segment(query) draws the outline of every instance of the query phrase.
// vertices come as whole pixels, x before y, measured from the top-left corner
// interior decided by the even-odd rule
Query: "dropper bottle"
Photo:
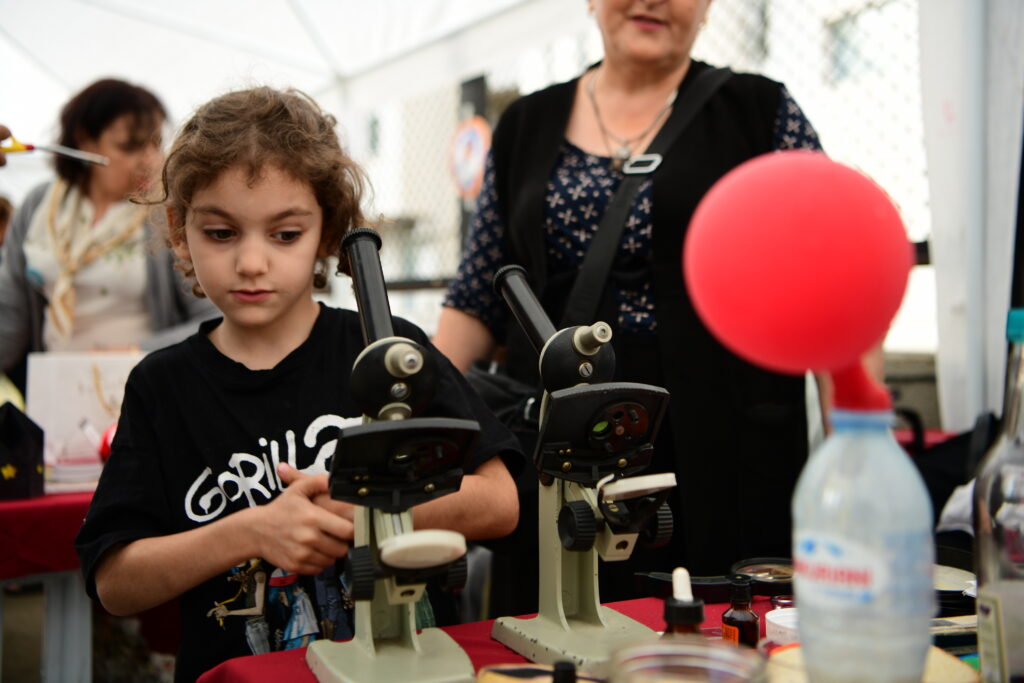
[[[669,637],[685,634],[700,634],[700,626],[704,619],[704,604],[702,600],[695,600],[693,596],[689,573],[685,568],[679,567],[672,572],[672,585],[673,595],[664,601],[664,618],[666,625],[663,637]]]
[[[759,637],[759,617],[751,608],[752,592],[750,576],[740,574],[734,574],[730,576],[731,590],[731,604],[729,609],[723,613],[722,622],[723,640],[756,648]]]

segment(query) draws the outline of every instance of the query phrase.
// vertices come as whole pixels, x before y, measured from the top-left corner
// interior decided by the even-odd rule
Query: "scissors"
[[[74,158],[94,164],[106,166],[110,163],[108,157],[101,155],[87,152],[61,145],[36,145],[20,142],[11,134],[8,143],[0,147],[0,151],[7,153],[26,152],[35,150],[48,152]]]

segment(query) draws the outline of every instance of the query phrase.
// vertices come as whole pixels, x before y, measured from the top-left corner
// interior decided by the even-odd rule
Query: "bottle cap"
[[[730,581],[732,586],[731,595],[733,601],[751,602],[751,585],[752,581],[749,576],[742,574],[731,574]]]
[[[559,660],[554,663],[552,675],[552,683],[576,683],[577,679],[575,664],[571,661],[565,660]]]
[[[1020,342],[1024,341],[1024,309],[1018,308],[1014,308],[1009,310],[1007,317],[1006,332],[1008,341],[1013,342]]]
[[[665,600],[663,617],[667,625],[680,624],[701,624],[704,620],[704,604],[702,600],[697,600],[693,598],[688,570],[679,566],[672,573],[673,595]]]

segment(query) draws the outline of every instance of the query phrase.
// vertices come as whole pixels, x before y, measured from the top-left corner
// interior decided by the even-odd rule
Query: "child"
[[[329,308],[313,301],[313,288],[325,281],[325,257],[337,256],[339,273],[350,267],[339,246],[344,233],[361,224],[362,172],[342,151],[334,131],[335,120],[298,92],[258,88],[220,96],[200,108],[182,129],[164,165],[162,180],[170,243],[197,292],[209,297],[224,317],[204,323],[195,336],[146,357],[129,376],[113,450],[76,543],[89,593],[112,613],[125,616],[181,596],[182,636],[176,680],[190,680],[227,658],[248,654],[246,621],[262,614],[269,625],[270,648],[308,641],[323,616],[307,613],[317,593],[313,577],[345,555],[352,540],[352,506],[329,498],[326,472],[337,445],[337,426],[360,414],[349,393],[349,373],[363,345],[357,313]],[[429,414],[478,420],[483,433],[459,492],[416,507],[415,526],[453,529],[472,539],[506,535],[519,517],[515,488],[506,465],[521,462],[516,441],[490,414],[457,372],[414,325],[396,318],[395,332],[430,348],[443,372]],[[250,584],[231,575],[256,557],[271,589],[256,596],[240,595]],[[285,605],[303,604],[303,614],[284,614]],[[288,586],[288,600],[270,600]]]

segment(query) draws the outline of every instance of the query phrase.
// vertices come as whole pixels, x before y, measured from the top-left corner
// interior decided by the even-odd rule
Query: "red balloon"
[[[725,174],[704,196],[693,216],[683,249],[683,273],[696,310],[710,330],[731,350],[752,362],[776,371],[798,374],[810,369],[829,370],[849,366],[882,340],[901,303],[912,263],[912,252],[899,213],[887,194],[865,175],[816,152],[788,151],[759,156]]]

